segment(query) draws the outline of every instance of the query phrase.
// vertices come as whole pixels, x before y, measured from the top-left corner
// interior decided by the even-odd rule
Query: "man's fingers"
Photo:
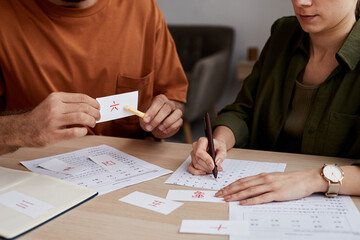
[[[81,137],[86,135],[88,131],[87,128],[83,127],[73,127],[71,128],[66,128],[58,130],[58,141],[65,140],[73,138]]]
[[[84,103],[68,103],[70,104],[65,104],[65,106],[63,106],[63,109],[64,113],[85,113],[92,117],[96,120],[99,120],[100,118],[100,113],[99,109],[95,108],[92,106],[88,104]]]
[[[163,116],[164,118],[160,125],[158,125],[159,130],[164,131],[170,131],[174,129],[178,129],[182,125],[182,111],[179,109],[177,109],[174,111],[169,115]],[[156,118],[158,117],[157,115]],[[181,121],[179,121],[180,119]],[[159,120],[160,122],[160,119]]]
[[[77,93],[72,93],[58,92],[54,92],[49,95],[49,98],[57,98],[63,102],[64,103],[85,103],[91,106],[96,109],[100,109],[100,105],[99,102],[85,94]]]
[[[59,116],[59,126],[66,126],[80,124],[78,125],[83,125],[91,127],[94,127],[96,124],[96,119],[87,114],[80,112],[77,113],[70,113]]]

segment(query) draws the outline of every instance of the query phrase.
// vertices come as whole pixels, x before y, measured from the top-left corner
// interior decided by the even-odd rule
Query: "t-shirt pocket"
[[[127,93],[127,92],[138,91],[139,96],[138,99],[138,110],[145,112],[147,108],[150,104],[153,97],[154,74],[152,72],[142,77],[135,77],[120,75],[118,75],[117,79],[116,94]],[[115,123],[120,124],[124,124],[139,123],[137,115],[115,120]]]
[[[354,157],[358,156],[360,153],[360,116],[356,115],[351,115],[342,113],[334,112],[330,112],[329,126],[326,137],[324,149],[324,153],[331,156]]]

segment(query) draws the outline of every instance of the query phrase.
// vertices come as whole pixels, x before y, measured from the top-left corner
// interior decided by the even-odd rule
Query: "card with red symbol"
[[[101,117],[99,121],[95,122],[98,123],[113,120],[130,116],[135,114],[128,111],[124,110],[124,107],[127,105],[135,109],[137,109],[138,103],[138,91],[132,91],[134,92],[130,92],[121,94],[113,95],[105,97],[97,98],[96,99],[100,104],[100,113]]]
[[[167,215],[182,205],[184,204],[182,203],[173,201],[165,199],[155,196],[136,191],[118,200],[120,201],[143,208],[161,213]]]
[[[186,201],[207,202],[212,202],[225,203],[225,201],[221,198],[215,197],[215,193],[218,191],[213,191],[193,190],[169,190],[166,199],[170,200],[179,201]]]
[[[181,227],[179,231],[181,233],[192,233],[205,234],[228,235],[245,236],[249,235],[249,229],[247,221],[240,221],[218,220],[182,220]]]
[[[58,159],[54,158],[37,165],[40,167],[54,172],[67,174],[70,175],[74,175],[72,176],[79,174],[87,169],[83,166],[79,166],[67,163]]]

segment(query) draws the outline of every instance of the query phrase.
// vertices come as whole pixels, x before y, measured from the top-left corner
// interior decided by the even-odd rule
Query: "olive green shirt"
[[[305,67],[309,59],[309,35],[303,31],[296,17],[285,17],[278,20],[273,24],[270,37],[264,47],[259,59],[255,65],[253,71],[246,80],[237,98],[234,103],[224,108],[213,122],[213,128],[222,125],[227,126],[233,131],[236,141],[235,147],[244,147],[263,150],[287,151],[287,149],[279,149],[279,137],[282,131],[290,109],[295,87],[295,83],[298,76]],[[300,153],[308,154],[356,158],[360,158],[360,63],[360,24],[358,20],[341,48],[336,55],[339,65],[319,87],[303,131]]]

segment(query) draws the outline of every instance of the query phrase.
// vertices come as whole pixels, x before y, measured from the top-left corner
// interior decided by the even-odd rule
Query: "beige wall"
[[[260,51],[270,34],[270,28],[273,22],[279,17],[284,16],[293,15],[293,8],[290,0],[156,0],[160,8],[163,12],[168,23],[175,24],[205,24],[226,25],[231,26],[235,29],[236,33],[235,47],[233,57],[231,78],[235,78],[235,65],[237,61],[246,58],[247,48],[253,46],[258,47]]]

